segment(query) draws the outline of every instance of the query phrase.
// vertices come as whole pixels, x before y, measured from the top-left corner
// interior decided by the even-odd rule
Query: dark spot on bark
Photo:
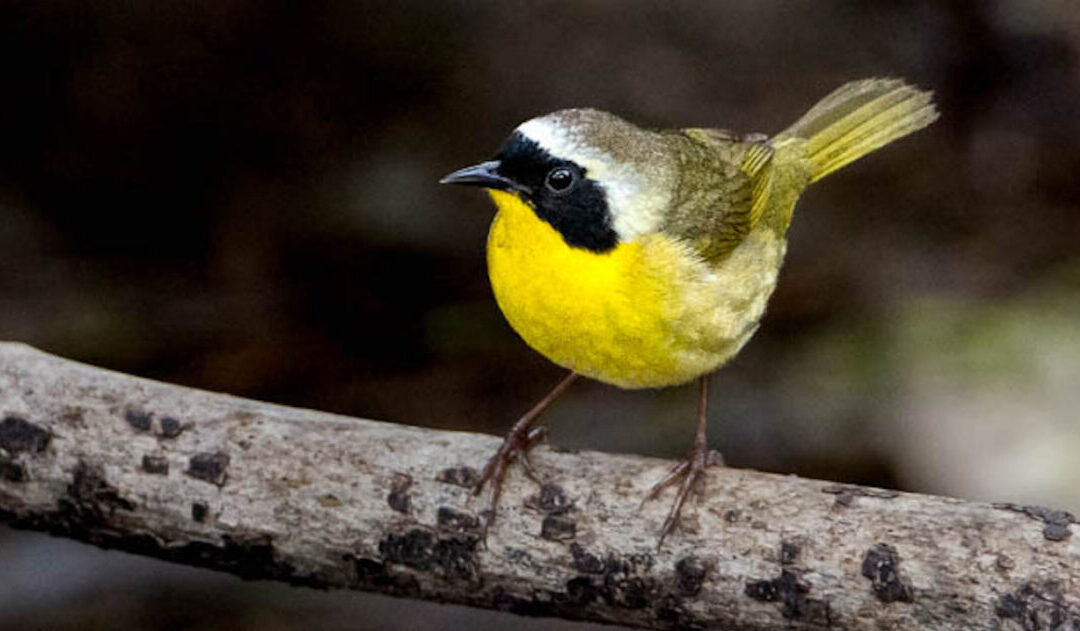
[[[735,523],[740,519],[741,515],[741,511],[734,509],[730,509],[725,511],[723,515],[724,520],[728,523]]]
[[[77,465],[73,475],[72,484],[68,486],[68,496],[77,509],[88,511],[99,517],[110,516],[118,509],[130,511],[135,509],[134,503],[120,496],[118,490],[106,481],[101,468],[91,466],[81,460]]]
[[[379,550],[385,561],[408,566],[418,570],[433,571],[444,578],[473,581],[478,579],[478,569],[475,551],[479,538],[475,536],[460,536],[438,537],[430,531],[419,529],[414,529],[402,535],[390,534],[379,544]]]
[[[1046,539],[1052,541],[1062,541],[1071,537],[1071,532],[1068,523],[1056,522],[1048,523],[1043,530],[1043,534]]]
[[[609,555],[605,562],[602,584],[598,586],[600,595],[609,605],[631,609],[643,609],[660,596],[660,591],[655,580],[647,575],[654,564],[652,554],[637,554],[623,556]]]
[[[478,579],[478,569],[475,552],[479,537],[456,537],[440,538],[434,547],[434,562],[447,578],[457,578],[472,581]]]
[[[0,423],[0,447],[12,455],[23,452],[28,452],[34,454],[44,452],[51,438],[51,433],[47,429],[16,416],[7,416]]]
[[[574,542],[570,547],[573,567],[582,574],[571,579],[565,585],[566,591],[559,601],[559,594],[553,596],[557,601],[566,604],[571,615],[582,606],[601,600],[610,606],[636,610],[650,607],[659,610],[661,601],[667,596],[674,599],[649,572],[655,562],[651,555],[643,554],[622,556],[611,554],[604,560]],[[673,601],[672,606],[678,605]]]
[[[207,544],[208,552],[211,556],[222,555],[228,563],[234,566],[223,568],[245,579],[262,579],[283,580],[293,584],[300,584],[315,587],[326,587],[326,581],[317,574],[297,576],[296,571],[291,565],[276,559],[271,536],[257,533],[231,535],[223,535],[221,548]]]
[[[1044,538],[1053,541],[1062,541],[1071,537],[1070,524],[1079,523],[1074,515],[1069,512],[1061,510],[1055,510],[1043,507],[1010,503],[994,503],[993,508],[1023,513],[1032,518],[1042,521],[1045,525],[1043,531]]]
[[[586,576],[580,576],[570,579],[566,584],[566,590],[567,596],[571,604],[579,606],[589,604],[597,600],[599,591],[592,579]]]
[[[404,514],[408,514],[410,507],[410,498],[408,494],[391,491],[387,497],[387,502],[391,509]]]
[[[573,567],[579,572],[587,574],[600,574],[604,572],[605,564],[601,558],[587,551],[580,545],[573,542],[570,546]]]
[[[546,540],[557,541],[563,541],[573,539],[576,535],[576,522],[572,519],[563,515],[553,514],[549,514],[542,520],[540,536]]]
[[[782,615],[788,619],[804,619],[810,622],[827,626],[832,624],[831,608],[828,602],[807,597],[812,587],[803,581],[795,571],[788,569],[782,569],[779,578],[746,582],[744,593],[755,600],[780,603]]]
[[[1080,628],[1080,612],[1068,605],[1065,601],[1061,583],[1057,581],[1046,581],[1042,582],[1025,582],[1012,592],[1001,596],[995,605],[995,612],[998,617],[1015,620],[1024,631],[1075,631]]]
[[[27,480],[26,470],[22,464],[14,461],[0,458],[0,478],[12,482],[23,482]]]
[[[605,598],[611,605],[631,609],[642,609],[648,606],[650,602],[648,585],[643,578],[637,576],[616,580],[605,580],[603,593]]]
[[[480,520],[474,515],[445,506],[440,506],[437,511],[437,525],[440,531],[444,531],[458,533],[474,533],[479,531],[480,527]]]
[[[693,597],[699,593],[709,570],[709,564],[701,558],[693,556],[688,556],[677,561],[675,565],[675,579],[676,593],[683,597]]]
[[[573,508],[573,504],[566,496],[563,490],[559,485],[551,483],[543,483],[538,493],[528,497],[525,501],[526,507],[546,513],[550,515],[559,515],[567,513]]]
[[[146,473],[162,475],[167,475],[169,470],[169,462],[165,456],[156,454],[145,454],[142,459],[142,468]]]
[[[160,419],[160,432],[162,437],[169,438],[176,438],[184,431],[185,427],[178,419],[171,417],[164,417]]]
[[[358,581],[364,584],[370,584],[378,586],[386,583],[389,578],[389,574],[385,565],[383,562],[367,558],[357,558],[347,555],[346,558],[352,558]]]
[[[824,487],[820,490],[824,493],[836,495],[834,502],[834,508],[845,508],[853,505],[857,497],[864,497],[889,500],[899,496],[899,492],[894,490],[881,489],[839,484],[835,484]]]
[[[227,479],[227,470],[230,463],[230,456],[223,452],[205,452],[196,454],[190,458],[186,474],[197,479],[214,484],[220,487],[224,485]]]
[[[421,589],[415,576],[403,573],[392,573],[384,562],[368,558],[356,558],[346,554],[346,560],[352,560],[357,582],[361,588],[374,589],[384,593],[400,596],[407,596],[419,594]]]
[[[775,579],[763,579],[759,580],[746,582],[744,593],[751,598],[761,601],[770,602],[774,602],[778,600],[778,581]]]
[[[787,566],[795,564],[799,559],[801,551],[801,546],[797,542],[790,540],[785,540],[781,542],[780,561],[781,565]]]
[[[803,617],[814,624],[831,628],[834,623],[830,603],[824,600],[809,598],[805,598],[798,601]]]
[[[468,466],[446,468],[441,471],[436,478],[438,481],[463,487],[470,488],[474,487],[479,480],[479,474],[476,469]]]
[[[899,558],[896,548],[886,543],[877,543],[868,549],[864,556],[861,568],[862,575],[872,581],[872,589],[877,598],[885,603],[898,602],[913,603],[913,592],[911,586],[899,574]]]
[[[1006,594],[1000,598],[995,608],[995,613],[1000,617],[1015,619],[1023,619],[1026,608],[1026,603],[1012,594]]]
[[[380,543],[379,548],[380,553],[387,562],[395,563],[423,570],[431,569],[433,549],[437,537],[432,533],[424,530],[414,529],[402,535],[390,534]]]
[[[134,409],[129,409],[124,412],[124,419],[131,427],[138,431],[150,431],[151,425],[152,413]]]
[[[391,489],[387,497],[387,502],[392,509],[398,512],[405,514],[409,512],[411,501],[408,491],[413,482],[411,476],[397,472],[393,477],[390,485]]]
[[[197,522],[204,522],[208,513],[208,507],[206,504],[197,502],[192,504],[191,509],[192,519]]]

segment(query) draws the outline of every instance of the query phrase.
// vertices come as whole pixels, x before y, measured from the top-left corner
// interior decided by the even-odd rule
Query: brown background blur
[[[1080,251],[1080,11],[1068,0],[848,2],[561,2],[136,2],[0,2],[0,336],[68,357],[151,378],[293,405],[412,424],[500,433],[562,374],[519,341],[500,317],[487,285],[482,246],[493,209],[479,192],[438,187],[439,176],[488,156],[517,122],[556,108],[594,105],[651,126],[720,126],[742,131],[776,132],[844,81],[871,76],[898,76],[935,91],[943,116],[934,126],[827,179],[805,194],[795,218],[787,264],[764,324],[740,357],[714,379],[710,440],[736,466],[989,500],[1011,500],[1080,510]],[[173,566],[31,534],[0,530],[0,628],[141,629],[446,629],[514,624],[531,630],[577,626],[348,593],[324,594]],[[688,446],[694,421],[692,388],[630,393],[591,382],[579,385],[549,414],[552,444],[675,456]]]

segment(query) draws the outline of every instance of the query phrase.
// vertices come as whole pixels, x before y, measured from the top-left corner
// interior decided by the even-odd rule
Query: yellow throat
[[[725,322],[717,321],[715,306],[728,297],[714,289],[723,280],[684,247],[661,234],[646,235],[601,254],[568,246],[562,236],[516,195],[490,190],[498,211],[490,230],[487,247],[489,274],[496,300],[511,326],[527,344],[555,363],[589,377],[626,388],[655,387],[684,383],[718,366],[740,348],[752,332],[774,283],[779,257],[772,262],[765,287],[754,287],[754,295],[764,291],[759,309],[743,310]]]

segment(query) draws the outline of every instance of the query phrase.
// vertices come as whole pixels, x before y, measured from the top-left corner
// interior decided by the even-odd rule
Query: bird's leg
[[[497,452],[488,460],[473,488],[473,496],[478,495],[487,485],[488,489],[487,506],[483,513],[483,530],[485,537],[489,527],[494,520],[503,482],[509,466],[514,461],[521,463],[527,475],[535,481],[539,480],[528,458],[528,451],[545,435],[543,429],[531,427],[539,417],[578,377],[577,373],[571,371],[544,397],[514,423]]]
[[[667,487],[678,484],[678,491],[674,502],[662,526],[658,543],[659,548],[678,522],[683,505],[691,492],[701,495],[704,491],[705,473],[708,466],[723,465],[721,453],[707,450],[706,433],[707,392],[709,375],[703,375],[699,381],[698,423],[694,442],[687,459],[672,469],[664,478],[654,485],[645,500],[655,499]]]

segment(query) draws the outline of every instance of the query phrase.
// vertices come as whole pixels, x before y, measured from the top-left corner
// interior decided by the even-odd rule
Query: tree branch
[[[539,488],[515,469],[509,477],[497,520],[485,544],[478,538],[478,502],[470,500],[467,485],[499,443],[491,436],[420,429],[278,406],[153,382],[67,361],[18,344],[0,344],[0,518],[11,524],[182,563],[322,588],[348,588],[532,614],[607,622],[647,628],[716,627],[727,629],[1080,629],[1080,541],[1072,515],[1040,508],[987,504],[841,485],[742,470],[720,469],[710,472],[708,500],[686,507],[683,523],[657,552],[656,537],[670,498],[639,507],[648,488],[671,463],[633,456],[538,449],[534,461],[549,483]]]

